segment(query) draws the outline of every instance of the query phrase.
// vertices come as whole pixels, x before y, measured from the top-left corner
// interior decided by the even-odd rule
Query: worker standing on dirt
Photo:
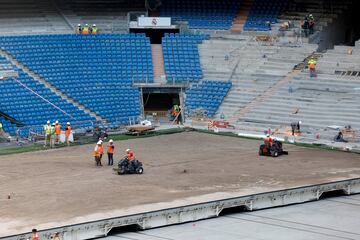
[[[97,143],[97,144],[94,149],[94,154],[96,165],[97,166],[102,166],[101,160],[103,153],[103,149],[102,142],[100,139]]]
[[[70,138],[69,140],[72,130],[70,122],[67,122],[67,125],[65,129],[65,141],[68,147],[69,145],[70,147]]]
[[[316,77],[316,67],[317,61],[313,58],[312,58],[308,61],[308,65],[310,72],[310,77]]]
[[[52,123],[51,128],[51,132],[50,143],[50,147],[53,148],[56,140],[56,134],[55,123]]]
[[[56,138],[55,143],[58,144],[59,144],[60,140],[61,130],[61,126],[57,120],[55,123],[55,130]]]
[[[49,119],[46,124],[46,125],[43,126],[44,131],[45,135],[45,142],[44,146],[46,147],[49,142],[49,146],[51,143],[50,144],[51,138],[51,125]]]
[[[115,145],[114,147],[113,141],[114,140],[110,139],[107,145],[107,149],[108,161],[108,166],[112,166],[113,164],[113,157],[114,151]]]
[[[32,229],[31,240],[40,240],[39,233],[38,235],[37,229]]]

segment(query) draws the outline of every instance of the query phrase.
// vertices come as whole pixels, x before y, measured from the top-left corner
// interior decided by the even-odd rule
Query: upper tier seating
[[[250,31],[253,30],[264,31],[271,30],[270,24],[276,23],[278,17],[286,7],[288,0],[254,0],[253,4],[250,11],[249,15],[244,26],[244,30]]]
[[[137,80],[152,81],[152,66],[150,40],[143,34],[101,34],[99,35],[52,35],[21,37],[8,37],[0,38],[0,46],[11,54],[17,59],[64,93],[98,114],[112,123],[127,123],[130,117],[137,117],[140,113],[139,90],[132,87],[132,81],[135,76]]]
[[[190,112],[197,109],[202,109],[207,110],[208,117],[212,117],[216,112],[224,98],[227,94],[231,87],[232,83],[229,81],[210,81],[202,81],[202,83],[192,85],[191,88],[186,91],[186,104],[187,108]]]
[[[162,41],[163,50],[164,58],[165,70],[168,82],[179,81],[177,82],[186,81],[199,81],[202,77],[202,72],[200,64],[199,55],[197,44],[201,43],[205,39],[210,36],[205,35],[175,34],[169,33],[171,34],[165,34]]]
[[[164,0],[161,7],[160,12],[161,16],[166,17],[171,17],[175,21],[186,21],[189,23],[189,27],[195,29],[222,29],[226,30],[231,28],[232,22],[238,11],[241,1],[231,0],[227,1],[205,0],[194,1],[190,0],[173,1],[171,0]]]

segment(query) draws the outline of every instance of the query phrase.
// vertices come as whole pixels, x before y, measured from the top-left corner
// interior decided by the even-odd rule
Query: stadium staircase
[[[23,64],[16,60],[12,55],[1,49],[0,50],[0,54],[3,56],[15,66],[23,71],[35,80],[43,84],[55,94],[74,106],[87,113],[91,116],[95,118],[97,121],[105,123],[106,119],[103,118],[91,110],[87,108],[83,105],[63,93],[43,78],[27,67]]]
[[[162,83],[162,79],[164,79],[165,80],[164,83],[166,83],[166,80],[164,77],[165,76],[164,59],[162,45],[160,44],[151,44],[151,48],[153,67],[153,74],[154,82],[157,82]]]
[[[243,1],[240,6],[239,12],[238,12],[236,17],[233,22],[231,27],[230,32],[235,33],[241,33],[243,29],[245,23],[250,11],[253,1],[254,0],[243,0]]]

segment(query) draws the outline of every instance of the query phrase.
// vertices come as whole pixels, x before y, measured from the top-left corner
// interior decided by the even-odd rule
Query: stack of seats
[[[21,70],[15,68],[19,75],[17,80],[23,84],[18,83],[14,78],[10,78],[4,81],[0,81],[0,110],[28,127],[33,127],[37,128],[37,131],[42,132],[42,126],[48,120],[55,122],[57,119],[63,126],[67,122],[78,123],[78,127],[90,127],[95,119],[86,113],[63,99],[51,91],[46,86],[32,78]]]
[[[3,129],[3,131],[7,132],[8,134],[13,135],[16,133],[16,129],[17,129],[15,124],[12,123],[6,119],[0,116],[0,123],[2,123]]]
[[[227,1],[205,0],[191,1],[193,0],[184,0],[178,1],[166,0],[162,1],[162,5],[160,11],[160,15],[163,17],[171,17],[173,21],[188,21],[189,28],[198,29],[223,30],[227,30],[231,28],[232,22],[238,11],[241,1],[231,0]]]
[[[153,82],[150,40],[143,34],[100,34],[98,35],[52,35],[16,37],[8,37],[0,38],[0,46],[33,71],[38,74],[62,92],[82,104],[113,124],[127,124],[130,118],[139,116],[140,112],[139,90],[131,86],[134,79]]]
[[[278,17],[283,11],[286,8],[288,0],[254,0],[253,4],[250,11],[249,15],[244,26],[244,31],[266,31],[271,30],[271,25],[277,22]]]
[[[175,34],[171,33],[165,35],[162,40],[162,44],[164,57],[165,70],[168,82],[179,82],[186,81],[195,82],[199,81],[202,77],[202,70],[200,64],[200,60],[198,48],[197,44],[201,43],[205,39],[209,38],[209,36],[201,34],[197,35],[187,34]]]
[[[202,82],[198,84],[193,84],[190,89],[186,90],[186,104],[187,108],[190,112],[189,111],[190,115],[192,111],[200,109],[206,110],[208,117],[214,116],[216,112],[224,98],[226,96],[232,85],[231,81],[211,81],[207,80]]]

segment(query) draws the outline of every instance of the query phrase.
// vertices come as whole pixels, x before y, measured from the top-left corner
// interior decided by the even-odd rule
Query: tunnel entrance
[[[170,113],[172,108],[175,104],[180,106],[180,100],[179,93],[154,93],[146,92],[148,93],[143,93],[143,100],[144,112],[145,118],[157,118],[158,120],[167,121],[171,121]]]
[[[161,44],[162,42],[162,38],[163,38],[165,33],[179,33],[179,31],[181,30],[172,28],[170,29],[164,29],[146,28],[132,28],[131,30],[130,28],[130,33],[145,33],[147,37],[151,38],[150,39],[150,43],[153,44]]]

